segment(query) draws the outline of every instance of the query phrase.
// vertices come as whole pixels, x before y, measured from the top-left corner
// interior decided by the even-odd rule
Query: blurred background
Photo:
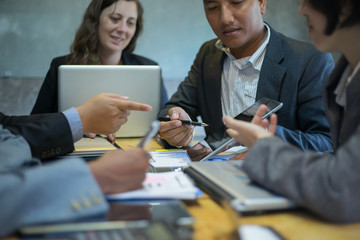
[[[31,110],[43,80],[49,68],[51,60],[55,57],[69,53],[69,49],[84,12],[91,0],[0,0],[0,111],[13,115],[29,114]],[[144,17],[145,21],[144,30],[137,43],[136,53],[152,59],[160,64],[169,96],[175,91],[178,85],[186,76],[201,45],[206,41],[215,37],[205,17],[202,0],[140,0],[144,8]],[[288,36],[305,41],[310,41],[304,19],[297,14],[297,8],[300,0],[267,0],[267,11],[264,18],[274,29]]]

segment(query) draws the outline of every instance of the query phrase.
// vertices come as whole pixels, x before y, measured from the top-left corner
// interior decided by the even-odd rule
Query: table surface
[[[360,239],[360,223],[343,225],[330,223],[318,218],[314,215],[307,211],[298,209],[273,213],[267,213],[259,215],[243,216],[239,218],[240,224],[253,224],[272,227],[275,230],[285,239],[290,240],[304,239],[309,240],[328,239],[326,240],[353,239]],[[236,224],[232,215],[217,203],[209,196],[205,194],[205,196],[194,201],[185,201],[189,213],[196,218],[195,227],[194,239],[230,239],[230,235]],[[116,143],[125,150],[134,148],[140,140],[139,138],[133,138],[125,139],[117,138]],[[144,149],[148,151],[154,151],[163,148],[153,139]]]

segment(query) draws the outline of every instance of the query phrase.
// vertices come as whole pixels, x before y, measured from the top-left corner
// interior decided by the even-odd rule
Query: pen
[[[124,150],[115,142],[113,143],[112,143],[117,149]],[[96,135],[95,139],[96,138],[102,138],[108,140],[110,142],[107,137],[102,136],[100,135]],[[88,138],[90,137],[85,137]]]
[[[200,122],[195,122],[188,120],[184,120],[176,119],[182,122],[183,124],[187,125],[200,126],[204,127],[209,126],[208,124]],[[166,117],[159,117],[159,121],[173,121],[170,118]]]
[[[149,141],[156,135],[159,130],[160,124],[158,120],[156,120],[152,122],[148,131],[145,136],[144,136],[140,142],[137,147],[142,148],[144,148]]]

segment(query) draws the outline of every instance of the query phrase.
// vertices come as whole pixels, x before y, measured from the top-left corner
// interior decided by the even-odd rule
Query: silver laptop
[[[268,211],[286,209],[295,207],[295,204],[288,199],[267,190],[252,182],[241,167],[243,161],[239,160],[232,161],[206,162],[193,162],[183,171],[191,177],[209,193],[217,198],[231,202],[231,204],[237,211],[245,213],[258,213]]]
[[[58,90],[58,103],[59,111],[65,110],[71,107],[76,107],[84,103],[92,97],[100,93],[115,93],[124,96],[128,96],[130,100],[145,103],[152,106],[152,111],[146,112],[132,111],[126,124],[122,126],[116,134],[117,137],[139,137],[144,135],[148,129],[152,121],[156,119],[158,113],[160,108],[161,94],[161,70],[159,66],[145,66],[123,65],[119,66],[99,65],[63,65],[59,67]]]

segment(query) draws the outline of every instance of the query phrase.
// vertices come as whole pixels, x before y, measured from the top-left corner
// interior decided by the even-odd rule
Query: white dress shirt
[[[226,48],[221,40],[216,41],[216,47],[225,52],[227,56],[224,63],[221,79],[221,92],[222,112],[223,116],[228,115],[234,117],[236,116],[250,106],[255,103],[256,95],[260,72],[270,37],[270,30],[269,26],[265,24],[267,35],[265,40],[262,44],[252,56],[245,57],[237,60],[230,52],[229,48]]]
[[[63,113],[65,116],[70,126],[72,134],[73,140],[75,142],[79,141],[83,136],[83,126],[79,114],[75,108],[73,107],[64,111]]]

